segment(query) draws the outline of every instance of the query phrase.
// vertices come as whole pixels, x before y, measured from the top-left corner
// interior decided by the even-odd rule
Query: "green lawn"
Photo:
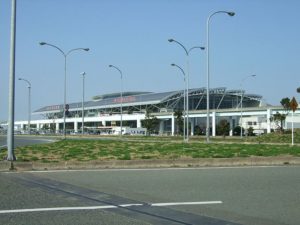
[[[183,143],[181,137],[128,137],[103,140],[97,139],[92,140],[88,139],[84,140],[69,139],[47,144],[29,146],[16,148],[15,153],[18,161],[31,161],[48,162],[71,161],[109,160],[157,159],[201,158],[224,158],[239,157],[262,156],[276,156],[283,155],[300,156],[300,146],[295,145],[291,147],[288,136],[283,135],[279,137],[276,133],[255,138],[245,138],[242,140],[239,138],[212,138],[212,143],[206,145],[204,137],[193,137],[189,143]],[[6,152],[2,150],[1,159],[5,156]],[[295,139],[300,143],[299,134]],[[268,143],[273,141],[273,145]]]

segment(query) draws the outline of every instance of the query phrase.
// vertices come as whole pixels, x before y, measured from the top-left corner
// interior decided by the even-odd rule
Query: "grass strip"
[[[150,138],[128,139],[110,139],[106,140],[98,139],[93,140],[71,139],[62,140],[57,142],[16,148],[15,153],[18,161],[58,162],[61,161],[79,161],[102,160],[118,160],[147,159],[166,159],[189,158],[225,158],[240,157],[263,156],[273,156],[288,155],[300,157],[300,146],[278,143],[279,144],[262,144],[267,141],[260,140],[252,143],[224,142],[218,142],[207,144],[203,141],[195,140],[192,139],[189,143],[185,143],[176,139],[169,141],[165,138],[163,142]],[[5,157],[6,151],[0,153],[1,158]]]

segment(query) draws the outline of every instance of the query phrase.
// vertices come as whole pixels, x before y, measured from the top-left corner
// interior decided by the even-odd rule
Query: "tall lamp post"
[[[121,100],[120,98],[121,103],[120,110],[121,115],[119,116],[121,117],[120,120],[120,125],[121,131],[120,130],[120,135],[121,137],[123,132],[122,128],[123,130],[122,125],[123,122],[122,119],[123,121],[122,117],[123,111],[122,113],[123,103],[123,75],[121,70],[117,67],[113,65],[109,65],[109,67],[113,68],[119,71],[121,80],[121,91],[120,96]]]
[[[44,45],[46,45],[52,47],[56,49],[60,52],[61,52],[64,57],[64,102],[63,125],[63,131],[64,139],[66,139],[66,99],[67,77],[67,56],[71,53],[78,50],[89,51],[89,48],[76,48],[72,49],[65,53],[63,50],[56,46],[55,45],[44,42],[40,42],[39,44],[43,46]]]
[[[169,42],[174,42],[181,46],[184,50],[186,55],[186,68],[187,74],[186,95],[186,125],[187,123],[186,128],[187,132],[186,133],[186,140],[188,143],[189,139],[189,53],[194,49],[198,48],[204,51],[205,47],[201,47],[197,46],[193,47],[188,50],[187,49],[184,45],[177,41],[173,39],[168,39]]]
[[[233,16],[236,14],[234,12],[226,11],[216,11],[208,16],[207,23],[207,27],[206,25],[207,31],[207,46],[206,44],[207,52],[207,86],[206,90],[207,94],[207,114],[206,135],[206,139],[207,143],[209,143],[210,133],[209,135],[210,130],[210,126],[209,113],[210,115],[209,106],[210,108],[209,101],[209,91],[210,85],[209,87],[210,81],[209,83],[210,77],[210,63],[209,52],[210,48],[209,43],[209,26],[211,18],[215,15],[220,13],[224,13],[232,17]]]
[[[242,139],[243,135],[243,130],[242,132],[243,128],[242,117],[243,117],[242,113],[243,101],[243,94],[242,87],[243,83],[246,79],[251,77],[255,78],[257,76],[255,75],[251,75],[244,77],[244,80],[243,78],[240,84],[241,94],[240,109],[241,107],[240,118],[240,124],[241,122],[240,131],[240,136]]]
[[[186,97],[186,93],[185,95],[186,89],[186,75],[183,69],[179,66],[173,63],[172,62],[171,66],[174,66],[178,68],[182,73],[184,77],[184,87],[183,102],[184,100],[183,105],[183,118],[184,122],[183,120],[184,125],[183,132],[183,141],[187,140],[186,139],[186,135],[185,134],[186,130],[185,123],[186,107],[186,103],[185,105],[186,99],[185,101]]]
[[[82,128],[81,126],[82,130],[82,135],[84,135],[84,101],[85,85],[85,78],[86,72],[83,72],[81,73],[82,77],[82,91],[83,89],[82,96]]]
[[[28,80],[23,78],[21,78],[17,79],[25,82],[28,84],[28,124],[27,131],[28,129],[28,133],[29,135],[31,131],[30,130],[31,113],[31,84]]]
[[[11,170],[13,167],[12,161],[16,160],[16,158],[14,154],[14,124],[15,102],[15,59],[16,37],[16,4],[17,6],[16,0],[12,0],[11,3],[11,10],[10,43],[10,56],[9,77],[9,81],[8,114],[8,120],[7,141],[7,160],[12,162],[11,163]]]

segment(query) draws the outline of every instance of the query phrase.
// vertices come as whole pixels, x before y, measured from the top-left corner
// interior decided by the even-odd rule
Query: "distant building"
[[[88,129],[100,129],[104,130],[107,127],[119,127],[121,118],[120,113],[122,104],[122,119],[124,127],[133,128],[142,128],[142,121],[145,117],[146,110],[159,119],[159,125],[157,129],[159,134],[174,135],[176,128],[174,112],[178,111],[184,111],[184,90],[173,91],[160,93],[144,92],[124,92],[122,100],[119,93],[108,94],[95,96],[92,100],[84,102],[84,115],[85,127]],[[254,94],[248,94],[243,90],[228,90],[223,87],[210,89],[210,121],[211,133],[214,137],[216,133],[216,126],[221,119],[227,119],[230,123],[231,135],[234,127],[241,125],[246,129],[251,126],[257,134],[271,131],[271,129],[275,129],[276,125],[270,122],[270,116],[283,108],[279,107],[269,106],[262,103],[262,96]],[[205,130],[206,124],[206,88],[189,89],[189,118],[191,135],[193,135],[195,127]],[[44,129],[51,129],[58,133],[63,129],[63,104],[57,105],[46,106],[37,110],[32,114],[43,116],[44,119],[30,121],[37,130]],[[80,130],[82,121],[82,102],[68,104],[68,108],[66,122],[66,129],[73,132],[77,132]],[[27,121],[16,121],[16,124],[23,128],[27,125]]]

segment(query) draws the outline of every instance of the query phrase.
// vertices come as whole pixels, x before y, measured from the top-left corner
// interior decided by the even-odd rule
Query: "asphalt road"
[[[30,145],[45,143],[54,141],[55,139],[50,137],[44,136],[39,136],[31,135],[33,136],[25,135],[15,135],[14,138],[14,143],[15,147]],[[0,135],[0,148],[6,147],[7,141],[7,136],[5,135]]]
[[[44,224],[48,225],[57,224],[67,225],[82,224],[153,224],[157,225],[164,224],[198,224],[231,225],[235,224],[258,225],[298,225],[300,221],[300,167],[287,167],[215,168],[181,169],[113,170],[78,171],[55,171],[12,173],[0,173],[0,189],[1,193],[0,210],[0,224]]]

